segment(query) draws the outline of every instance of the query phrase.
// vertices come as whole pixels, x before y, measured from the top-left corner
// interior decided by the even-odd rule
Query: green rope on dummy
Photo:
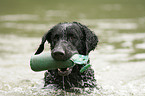
[[[89,59],[88,55],[84,55],[76,54],[72,56],[71,59],[74,63],[74,64],[83,65],[85,67],[81,68],[80,72],[82,73],[88,69],[91,65],[89,63]]]
[[[88,69],[91,65],[90,64],[86,64],[83,68],[81,68],[80,72],[82,73]]]

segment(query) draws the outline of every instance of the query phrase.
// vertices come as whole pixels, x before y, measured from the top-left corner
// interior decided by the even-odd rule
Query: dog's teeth
[[[61,69],[58,68],[58,71],[62,72]]]
[[[60,71],[62,70],[58,68],[58,71],[61,72],[66,72],[70,70],[70,68],[67,68],[66,71]]]
[[[65,69],[68,70],[69,70],[69,68]]]

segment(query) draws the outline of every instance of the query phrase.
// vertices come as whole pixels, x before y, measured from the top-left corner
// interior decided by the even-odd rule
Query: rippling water
[[[72,1],[62,0],[62,2],[58,0],[49,2],[50,1],[46,1],[30,0],[20,1],[16,0],[10,1],[12,0],[6,1],[2,0],[0,4],[0,82],[0,96],[31,96],[64,95],[69,96],[84,95],[97,96],[145,96],[145,31],[145,11],[144,13],[145,5],[144,7],[145,2],[142,0],[137,1],[133,0],[129,2],[130,1],[119,1],[112,0],[108,1],[102,0],[82,1],[83,0],[76,1]],[[42,35],[50,29],[51,27],[60,22],[70,22],[73,21],[77,21],[88,26],[91,30],[92,29],[99,38],[99,45],[95,50],[90,53],[92,67],[95,71],[95,75],[99,89],[95,90],[90,95],[86,91],[80,94],[71,93],[60,90],[44,89],[43,86],[43,78],[44,72],[34,72],[30,69],[29,62],[31,55],[33,55],[37,48],[40,42]],[[45,51],[49,51],[49,46],[50,45],[46,44]]]

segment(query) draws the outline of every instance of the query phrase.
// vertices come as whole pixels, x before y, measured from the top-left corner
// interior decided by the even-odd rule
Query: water
[[[87,95],[94,96],[145,96],[145,35],[145,11],[144,0],[131,0],[133,1],[112,0],[108,1],[104,0],[93,0],[89,1],[85,0],[73,1],[64,0],[60,1],[60,0],[53,1],[23,0],[24,1],[19,0],[7,1],[1,0],[0,7],[0,82],[0,96],[42,96],[53,95],[51,96],[60,95],[73,95],[83,95],[89,92],[86,91],[80,94],[71,93],[60,90],[44,89],[43,86],[44,82],[43,81],[44,72],[34,72],[30,69],[29,62],[31,55],[33,55],[41,41],[40,40],[44,33],[48,31],[51,27],[60,22],[68,22],[77,21],[88,26],[98,35],[100,41],[98,46],[95,50],[90,53],[92,67],[95,71],[95,75],[99,89]],[[45,46],[45,51],[49,51],[49,46],[47,43]]]

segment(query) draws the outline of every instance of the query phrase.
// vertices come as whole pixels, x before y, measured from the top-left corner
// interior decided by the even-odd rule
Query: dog
[[[74,22],[70,23],[66,22],[64,23],[60,23],[51,28],[42,38],[42,41],[39,47],[35,53],[35,55],[40,54],[44,49],[44,45],[46,41],[49,43],[50,43],[51,53],[52,57],[56,60],[60,60],[64,61],[69,59],[73,55],[77,53],[83,55],[88,55],[90,51],[94,50],[97,45],[98,41],[98,37],[86,26],[78,22]],[[44,87],[50,85],[50,84],[54,84],[57,88],[65,90],[68,90],[76,88],[84,88],[89,87],[94,88],[96,85],[96,81],[94,77],[94,71],[92,68],[88,68],[87,70],[82,73],[80,73],[80,69],[84,66],[82,65],[75,65],[75,66],[68,68],[64,68],[60,69],[60,68],[53,70],[47,70],[45,73],[44,81],[45,81]]]

